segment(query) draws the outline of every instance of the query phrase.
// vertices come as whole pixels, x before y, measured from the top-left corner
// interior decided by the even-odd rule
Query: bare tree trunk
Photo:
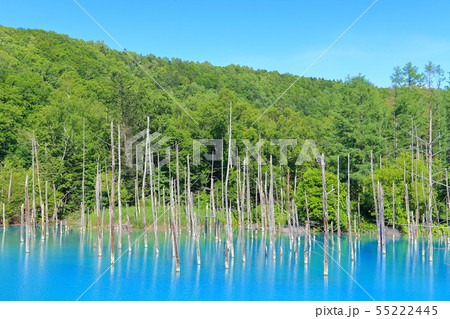
[[[31,230],[30,230],[33,235],[34,239],[36,235],[36,206],[35,181],[35,161],[36,163],[35,156],[34,148],[35,144],[34,134],[33,132],[32,145],[32,193],[31,222]]]
[[[337,228],[337,242],[338,252],[340,255],[341,251],[341,236],[340,217],[340,178],[339,159],[339,154],[337,157],[337,208],[336,212]]]
[[[117,193],[118,199],[118,230],[118,249],[121,250],[122,248],[122,212],[121,191],[121,140],[121,134],[120,125],[118,125],[118,147],[117,145],[118,151],[118,174],[117,189],[118,195]]]
[[[410,213],[409,198],[408,185],[409,184],[405,183],[405,202],[407,218],[407,222],[408,226],[407,227],[407,231],[409,238],[411,235],[411,226]]]
[[[361,222],[360,205],[360,196],[358,196],[358,237],[361,237]]]
[[[6,228],[6,214],[5,203],[2,203],[3,211],[2,217],[3,219],[3,229],[5,232]]]
[[[446,181],[446,226],[448,231],[449,223],[449,219],[450,201],[450,194],[448,182],[448,171],[449,170],[445,169]]]
[[[101,177],[100,172],[99,163],[97,163],[96,185],[95,189],[96,203],[97,224],[98,240],[98,256],[101,257],[102,255],[102,233],[103,223],[101,220],[100,212],[101,210],[100,202],[101,184]]]
[[[129,215],[129,207],[127,202],[126,204],[126,212],[127,230],[127,236],[128,250],[131,254],[132,249],[131,246],[131,227]]]
[[[200,236],[200,195],[198,192],[198,200],[197,213],[196,215],[194,209],[193,211],[194,213],[196,238],[196,249],[197,261],[197,265],[200,266],[201,265],[200,250],[199,242]]]
[[[247,153],[246,155],[247,161],[246,169],[246,173],[247,179],[246,177],[247,188],[246,186],[247,194],[247,221],[248,219],[247,225],[248,223],[247,228],[251,227],[250,226],[250,222],[251,224],[253,219],[252,220],[251,204],[250,185],[250,176],[249,169],[250,163],[250,158]]]
[[[145,183],[147,171],[147,164],[149,160],[148,154],[149,134],[149,117],[147,117],[147,124],[146,135],[145,150],[144,163],[144,167],[142,185],[142,194],[141,201],[143,218],[144,240],[144,247],[147,248],[148,246],[147,236],[146,223],[146,213],[145,192]]]
[[[258,186],[260,198],[261,216],[261,230],[264,231],[265,229],[265,198],[263,186],[262,181],[261,157],[260,150],[258,150]]]
[[[276,260],[275,239],[275,227],[274,206],[274,196],[273,191],[274,193],[273,186],[274,188],[273,174],[272,155],[270,158],[270,179],[268,207],[269,215],[269,221],[270,239],[272,250],[272,254],[273,260]]]
[[[174,201],[173,180],[171,180],[170,183],[170,202],[172,217],[171,225],[172,229],[173,241],[173,247],[176,263],[176,272],[180,272],[180,264],[178,251],[177,242],[177,232],[175,228],[175,208]]]
[[[411,142],[410,146],[411,150],[411,187],[414,187],[417,176],[415,176],[414,171],[415,166],[414,163],[414,123],[412,118],[411,121]],[[415,220],[413,212],[410,212],[410,216],[411,220],[410,219],[411,224],[409,227],[409,231],[410,235],[414,240],[415,243],[416,241],[416,235],[415,224],[414,220]],[[417,186],[416,188],[416,197],[417,195]],[[406,171],[406,166],[405,169]],[[409,206],[409,201],[408,204]]]
[[[378,182],[379,200],[379,210],[380,216],[379,214],[380,222],[380,232],[382,253],[386,255],[386,239],[385,230],[384,209],[384,193],[383,188],[380,183],[381,182]]]
[[[139,190],[139,179],[138,166],[139,168],[138,161],[138,146],[136,146],[136,167],[135,186],[135,218],[136,222],[138,220],[139,210],[140,201]]]
[[[13,177],[13,172],[11,169],[10,176],[8,191],[8,202],[10,202],[11,198],[12,183]]]
[[[179,154],[178,143],[176,143],[176,191],[177,196],[176,200],[177,210],[176,210],[178,215],[181,219],[181,196],[180,183],[179,164]]]
[[[111,170],[111,186],[110,203],[109,207],[110,219],[110,227],[111,249],[111,264],[113,265],[115,262],[115,254],[114,231],[114,215],[115,203],[114,199],[115,191],[115,163],[114,140],[114,126],[112,120],[111,123],[111,157],[112,161]]]
[[[190,234],[193,232],[192,227],[192,215],[191,217],[192,212],[190,203],[191,193],[191,189],[190,170],[190,163],[189,156],[187,156],[187,176],[186,195],[186,199],[187,203],[186,208],[186,213],[187,225],[189,233]]]
[[[82,178],[82,194],[81,213],[81,230],[84,231],[85,229],[85,121],[83,118],[83,143],[82,147],[83,157]]]
[[[324,251],[323,262],[323,274],[324,276],[328,276],[328,237],[328,217],[327,196],[326,183],[325,166],[324,155],[323,153],[320,159],[321,163],[322,177],[322,196],[323,212],[324,234],[324,243],[323,247]]]
[[[24,232],[23,234],[24,228],[24,204],[22,204],[21,207],[21,215],[20,219],[21,223],[20,230],[20,241],[23,242],[24,242]]]
[[[54,204],[53,219],[57,226],[58,220],[58,210],[56,196],[56,190],[55,183],[53,183],[53,192]]]
[[[380,223],[378,209],[378,204],[374,179],[374,175],[373,158],[373,151],[371,151],[371,156],[370,154],[371,162],[371,179],[373,195],[374,206],[376,219],[377,229],[377,240],[379,245],[381,241],[380,235],[380,231],[379,229],[380,227]]]
[[[392,237],[394,237],[395,233],[395,212],[396,214],[395,207],[395,182],[393,182],[392,185],[392,209],[393,213],[392,218],[392,228],[393,226],[392,233]]]
[[[287,172],[286,189],[286,200],[287,206],[286,204],[287,217],[289,233],[290,246],[290,250],[292,250],[292,244],[294,239],[293,232],[293,228],[291,222],[292,215],[291,212],[290,207],[291,209],[290,202],[290,173],[289,168]]]
[[[214,154],[212,158],[211,169],[210,189],[210,200],[213,217],[214,227],[214,235],[216,240],[218,239],[217,236],[218,236],[217,229],[217,224],[216,211],[214,193],[214,178],[213,174],[214,170]]]
[[[308,245],[310,238],[310,230],[309,213],[308,200],[307,193],[305,190],[305,207],[307,215],[307,219],[305,223],[305,228],[304,247],[304,264],[307,264],[308,262],[308,249],[309,251]],[[294,240],[294,245],[296,241],[297,240]]]
[[[432,147],[433,142],[432,137],[432,110],[430,102],[429,119],[429,135],[428,158],[428,244],[429,262],[433,262],[433,252],[432,229],[432,201],[433,185],[432,162],[433,158]]]
[[[36,165],[37,175],[38,185],[39,197],[41,212],[41,240],[44,240],[45,238],[44,219],[45,221],[44,215],[45,217],[44,208],[44,204],[42,196],[42,192],[41,188],[40,177],[39,163],[37,145],[36,139],[33,136],[34,140],[35,155]]]
[[[231,209],[229,200],[228,195],[228,184],[230,171],[232,164],[231,144],[232,126],[232,106],[230,103],[230,108],[229,131],[228,152],[227,167],[225,183],[225,200],[227,227],[227,246],[231,253],[232,258],[233,256],[233,243],[232,224],[232,220]],[[228,261],[226,259],[226,264]],[[228,253],[228,249],[226,252]]]
[[[154,165],[153,152],[151,149],[151,145],[150,148],[150,160],[149,169],[150,191],[150,198],[152,214],[153,224],[154,233],[155,241],[154,245],[155,249],[155,254],[159,255],[159,246],[157,234],[158,228],[157,222],[158,218],[157,214],[156,205],[155,187],[154,185],[155,181],[154,174],[155,176]]]
[[[355,259],[354,249],[353,245],[352,234],[351,212],[350,201],[350,154],[348,154],[348,176],[347,193],[348,191],[347,200],[347,214],[348,224],[349,230],[348,228],[349,244],[351,252],[351,260],[354,261]]]
[[[422,213],[422,233],[421,231],[422,239],[422,257],[426,256],[425,255],[425,240],[424,236],[425,232],[425,217]]]
[[[48,181],[45,181],[45,214],[46,224],[45,222],[46,228],[46,237],[50,236],[49,235],[49,224],[48,207]]]
[[[25,187],[25,211],[26,225],[25,244],[25,253],[29,253],[30,251],[30,242],[29,244],[30,238],[30,222],[29,205],[28,186],[28,175],[26,176]]]

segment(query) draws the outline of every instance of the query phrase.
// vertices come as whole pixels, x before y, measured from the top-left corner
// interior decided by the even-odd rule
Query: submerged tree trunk
[[[53,219],[57,226],[58,220],[58,210],[56,196],[56,190],[55,183],[53,183],[53,192],[54,204]]]
[[[327,196],[326,183],[325,166],[324,155],[323,153],[320,159],[321,163],[322,179],[322,196],[323,212],[324,234],[324,242],[323,249],[324,247],[323,266],[323,274],[324,276],[328,276],[328,217]]]
[[[144,163],[144,167],[142,185],[142,190],[141,199],[143,224],[144,234],[144,247],[147,248],[148,246],[147,236],[146,223],[146,210],[145,195],[145,191],[147,168],[147,164],[149,159],[148,156],[149,133],[149,117],[147,117],[147,126],[146,133],[145,148]]]
[[[132,251],[131,244],[131,226],[129,216],[129,207],[127,202],[126,207],[126,212],[127,230],[127,235],[128,251],[130,252]]]
[[[21,215],[20,222],[21,220],[20,233],[20,241],[23,242],[24,242],[24,235],[23,230],[24,232],[24,204],[22,204],[21,207]]]
[[[428,228],[428,246],[429,262],[433,262],[433,251],[432,230],[432,201],[433,185],[432,162],[433,158],[432,147],[433,142],[432,137],[432,109],[430,103],[429,118],[429,135],[428,158],[428,222],[427,220]]]
[[[29,253],[30,251],[29,245],[30,237],[30,225],[29,204],[28,185],[28,175],[26,176],[25,187],[25,212],[26,224],[25,243],[25,253]]]
[[[3,228],[4,232],[6,229],[6,214],[5,203],[2,203],[2,214]]]
[[[353,245],[352,234],[351,212],[350,201],[350,154],[348,154],[348,169],[347,194],[347,209],[348,229],[349,243],[351,256],[351,260],[354,261],[355,259],[354,249]]]
[[[305,228],[304,247],[304,263],[307,264],[308,262],[308,253],[309,247],[308,249],[308,244],[310,240],[310,230],[309,213],[308,200],[307,193],[305,190],[305,207],[307,215],[307,219],[305,223]],[[294,240],[294,245],[296,241],[297,240]]]
[[[379,214],[380,222],[380,232],[382,253],[386,255],[386,237],[385,230],[384,209],[384,193],[383,188],[380,183],[381,182],[378,182],[379,202],[379,210],[380,216]]]
[[[336,211],[337,229],[337,242],[338,252],[340,255],[341,251],[341,236],[340,217],[340,177],[339,160],[339,156],[337,156],[337,207]]]
[[[118,125],[118,147],[117,145],[118,151],[118,174],[117,189],[118,195],[117,193],[118,199],[118,249],[121,250],[122,248],[122,212],[121,191],[121,136],[120,125]]]
[[[111,250],[111,264],[115,264],[115,254],[114,231],[114,217],[115,203],[114,199],[115,191],[115,163],[114,140],[114,126],[112,120],[111,122],[111,158],[112,162],[111,169],[111,184],[110,203],[109,207],[110,219],[110,228]]]
[[[101,209],[100,203],[101,183],[101,178],[99,165],[97,162],[97,167],[96,184],[95,188],[96,206],[97,222],[98,244],[97,243],[98,250],[98,256],[101,257],[102,255],[102,233],[103,223],[101,219],[100,213]]]
[[[82,151],[83,155],[82,162],[83,160],[82,167],[82,193],[81,212],[81,231],[85,231],[85,121],[83,118],[83,140]]]
[[[175,207],[174,200],[173,181],[174,180],[170,181],[170,202],[172,219],[171,224],[173,240],[173,248],[175,257],[176,265],[176,272],[180,272],[180,264],[178,251],[177,240],[177,231],[175,227]]]
[[[407,217],[407,233],[409,238],[411,235],[411,226],[410,213],[409,198],[408,185],[409,184],[405,183],[405,206]]]
[[[49,235],[49,224],[48,207],[48,181],[45,181],[45,217],[46,223],[45,221],[46,234],[47,238]]]
[[[371,151],[370,156],[371,164],[370,162],[371,170],[371,180],[373,196],[374,206],[375,214],[376,218],[377,230],[377,239],[379,245],[381,242],[380,233],[379,229],[380,225],[378,209],[378,204],[377,197],[376,193],[377,193],[375,186],[374,177],[373,156],[373,151]]]

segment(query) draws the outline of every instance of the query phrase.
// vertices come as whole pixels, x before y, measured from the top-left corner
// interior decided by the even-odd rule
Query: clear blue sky
[[[126,49],[145,55],[151,53],[157,56],[173,57],[194,61],[208,61],[215,65],[224,66],[230,64],[246,65],[256,69],[277,70],[282,73],[301,74],[374,0],[261,0],[257,1],[239,0],[218,1],[214,0],[129,0],[125,1],[105,0],[78,0]],[[450,72],[450,0],[381,0],[305,75],[329,79],[345,79],[347,75],[364,74],[369,81],[379,86],[389,86],[393,67],[410,61],[421,68],[430,60]],[[72,0],[0,0],[0,24],[4,26],[45,29],[87,40],[102,40],[112,48],[119,49],[87,16]]]

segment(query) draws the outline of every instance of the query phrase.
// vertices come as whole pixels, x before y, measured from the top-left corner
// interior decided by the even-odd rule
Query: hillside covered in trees
[[[150,130],[171,137],[168,144],[173,151],[170,163],[158,171],[161,182],[168,189],[169,175],[176,171],[175,144],[179,146],[180,180],[184,184],[187,155],[192,157],[193,139],[223,139],[227,147],[230,104],[232,104],[232,136],[236,141],[240,157],[245,157],[244,138],[256,144],[259,139],[266,139],[260,152],[266,163],[273,157],[275,179],[279,189],[286,187],[286,177],[289,170],[291,190],[296,190],[295,200],[300,218],[305,219],[304,192],[308,193],[312,221],[321,219],[322,211],[320,166],[314,161],[295,165],[304,140],[314,140],[320,152],[325,153],[330,220],[334,219],[337,202],[336,184],[340,183],[340,204],[345,211],[347,191],[347,157],[350,153],[351,199],[352,212],[357,213],[359,200],[362,220],[373,223],[375,219],[370,169],[371,151],[374,159],[374,179],[382,183],[386,191],[386,220],[394,218],[398,224],[406,224],[405,183],[409,188],[410,210],[423,212],[428,204],[428,191],[422,186],[428,184],[428,166],[427,155],[430,138],[430,114],[432,123],[433,221],[446,224],[448,213],[446,174],[449,160],[450,92],[447,74],[439,66],[431,63],[421,69],[410,63],[392,69],[392,88],[377,88],[360,75],[339,82],[302,77],[281,98],[277,99],[298,77],[290,74],[282,74],[235,65],[216,67],[206,62],[198,63],[112,50],[100,42],[86,42],[53,32],[0,27],[0,202],[5,203],[8,222],[17,222],[24,196],[25,175],[32,176],[32,137],[36,140],[39,157],[40,181],[54,185],[61,216],[70,216],[76,220],[80,210],[83,167],[83,138],[85,146],[86,207],[93,208],[95,201],[95,180],[97,163],[101,164],[105,181],[110,171],[110,123],[121,126],[122,142],[145,129],[148,116]],[[200,165],[191,167],[191,191],[203,193],[201,199],[206,205],[210,196],[203,191],[209,187],[211,163],[203,160]],[[123,166],[122,204],[135,205],[135,168]],[[297,139],[297,145],[288,147],[288,165],[280,165],[280,147],[269,143],[274,139]],[[230,176],[231,202],[235,202],[237,174],[235,167]],[[222,178],[221,162],[215,162],[213,176],[220,191]],[[249,164],[252,180],[256,179],[257,163],[252,159]],[[171,94],[190,115],[186,114],[165,91]],[[103,205],[107,206],[107,190],[104,184]],[[256,186],[251,184],[251,197],[255,198]],[[340,159],[340,173],[338,182],[337,169],[338,155]],[[277,215],[283,220],[283,213],[277,208]],[[48,196],[53,199],[53,190],[50,186]],[[148,75],[154,78],[161,86],[157,85]]]

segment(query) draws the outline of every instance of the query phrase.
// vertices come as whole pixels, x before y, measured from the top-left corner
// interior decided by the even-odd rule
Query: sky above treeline
[[[97,0],[75,0],[82,6],[126,49],[143,55],[152,54],[157,56],[202,62],[206,61],[219,66],[234,64],[245,65],[253,68],[301,75],[375,0],[262,0],[258,1],[238,0],[219,1],[203,0],[129,0],[125,1]],[[447,17],[450,12],[450,1],[446,0],[378,0],[364,16],[307,72],[305,76],[337,80],[362,74],[371,82],[380,87],[390,87],[393,67],[410,61],[422,70],[428,61],[441,65],[446,72],[450,71],[450,24]],[[86,40],[103,41],[111,48],[121,50],[118,45],[80,9],[74,0],[22,0],[8,1],[1,1],[0,24],[6,26],[49,30]]]

